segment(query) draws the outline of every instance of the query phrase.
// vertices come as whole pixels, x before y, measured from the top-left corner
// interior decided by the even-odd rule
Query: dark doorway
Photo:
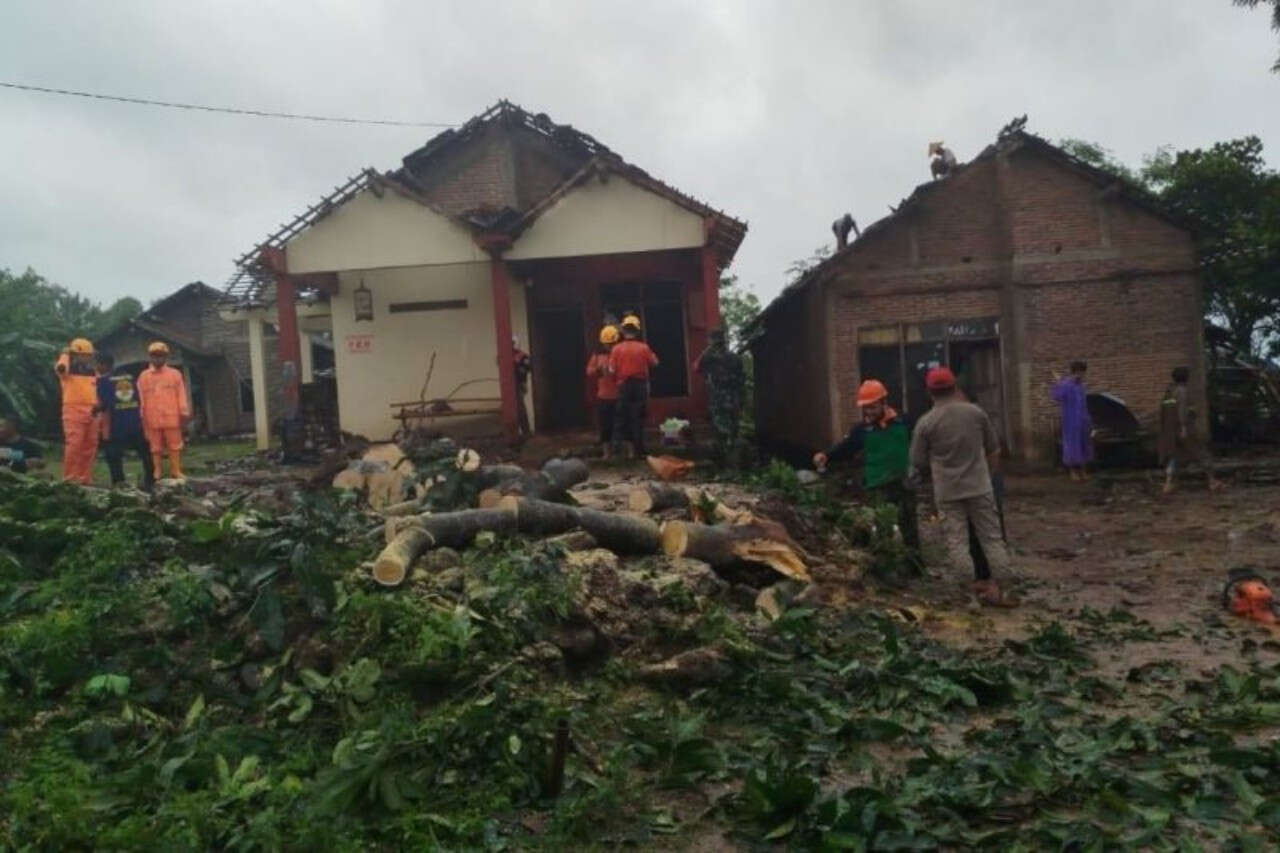
[[[957,377],[957,385],[971,401],[986,411],[997,431],[1003,436],[1004,403],[1002,390],[999,342],[995,340],[960,340],[950,342],[950,364]]]
[[[584,389],[586,356],[583,313],[580,306],[564,308],[538,310],[535,314],[535,337],[533,354],[535,394],[536,428],[539,432],[582,427],[588,423]]]

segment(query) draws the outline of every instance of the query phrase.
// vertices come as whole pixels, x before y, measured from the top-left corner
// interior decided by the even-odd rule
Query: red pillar
[[[518,431],[516,390],[514,371],[514,350],[512,339],[510,292],[510,275],[504,260],[495,253],[491,262],[491,278],[494,312],[498,374],[501,402],[501,415],[504,432],[514,436]]]
[[[278,350],[284,379],[283,388],[287,416],[295,416],[298,410],[300,393],[301,347],[297,314],[297,289],[294,281],[287,271],[286,257],[283,250],[275,248],[263,249],[263,262],[275,273],[277,320],[279,329]]]
[[[703,292],[705,303],[705,312],[706,326],[708,330],[719,328],[721,323],[718,292],[720,276],[720,270],[715,250],[709,245],[703,247],[701,251],[701,260]]]

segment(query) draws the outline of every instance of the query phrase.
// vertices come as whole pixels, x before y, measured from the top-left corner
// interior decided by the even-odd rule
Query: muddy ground
[[[1098,656],[1100,674],[1116,676],[1156,661],[1176,661],[1187,673],[1207,673],[1225,662],[1239,666],[1248,656],[1277,657],[1280,631],[1244,622],[1223,610],[1222,593],[1229,568],[1250,567],[1280,589],[1280,486],[1250,486],[1242,477],[1225,490],[1211,495],[1202,482],[1189,482],[1170,497],[1161,497],[1157,475],[1121,473],[1077,483],[1062,475],[1010,475],[1007,485],[1006,522],[1014,567],[1024,578],[1021,607],[1009,610],[980,608],[967,600],[966,585],[949,569],[941,566],[937,527],[922,507],[922,532],[931,561],[928,579],[901,593],[901,601],[924,607],[923,629],[942,640],[965,646],[993,645],[1025,636],[1054,620],[1082,628],[1092,611],[1105,615],[1117,608],[1151,624],[1157,636]],[[889,601],[899,596],[879,592],[872,597]]]

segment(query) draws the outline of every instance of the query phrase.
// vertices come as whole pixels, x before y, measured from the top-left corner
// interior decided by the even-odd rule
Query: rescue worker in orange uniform
[[[147,347],[151,365],[140,374],[137,383],[141,404],[142,423],[151,452],[155,477],[160,477],[162,460],[167,450],[171,478],[184,479],[181,467],[181,453],[183,446],[183,426],[189,421],[191,414],[184,380],[181,372],[167,364],[169,349],[164,342],[154,342]]]
[[[639,317],[629,313],[621,322],[622,342],[615,344],[610,352],[610,369],[619,387],[618,413],[621,417],[621,439],[630,441],[633,454],[636,458],[645,456],[644,443],[644,431],[649,389],[650,368],[659,365],[658,357],[648,345],[640,339],[641,327]]]
[[[97,389],[93,358],[94,350],[91,341],[77,337],[61,354],[55,363],[55,369],[61,386],[62,418],[65,444],[63,470],[63,480],[88,485],[92,485],[92,471],[99,443],[99,424],[94,410],[97,403]]]
[[[619,442],[615,441],[618,400],[620,395],[618,384],[610,368],[610,353],[614,345],[618,343],[620,336],[617,328],[613,325],[606,324],[601,330],[599,337],[599,350],[589,358],[586,368],[586,377],[596,379],[595,397],[596,396],[602,454],[604,459],[609,459],[614,448]]]

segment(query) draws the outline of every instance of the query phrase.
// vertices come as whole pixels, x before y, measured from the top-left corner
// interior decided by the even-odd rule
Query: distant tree
[[[0,336],[0,413],[16,414],[24,423],[26,430],[38,435],[57,435],[60,430],[60,392],[52,367],[58,352],[76,337],[95,338],[126,317],[136,315],[142,306],[131,297],[118,300],[107,312],[91,301],[47,280],[31,269],[18,275],[0,268]]]
[[[114,330],[125,322],[138,316],[144,311],[144,305],[134,297],[122,297],[102,312],[94,335],[101,335]]]
[[[1253,9],[1261,5],[1266,6],[1270,6],[1272,10],[1271,21],[1271,27],[1273,31],[1280,32],[1280,0],[1232,0],[1233,4],[1239,7]],[[1273,65],[1271,70],[1276,73],[1280,73],[1280,58]]]
[[[722,321],[730,346],[736,349],[746,342],[746,327],[761,313],[762,307],[758,296],[738,280],[737,276],[728,275],[721,278],[719,289],[720,308]]]
[[[795,260],[785,269],[789,282],[797,281],[832,255],[832,249],[830,245],[826,244],[815,249],[808,257]]]
[[[1217,143],[1207,149],[1176,152],[1164,147],[1148,158],[1141,177],[1171,209],[1185,213],[1200,225],[1197,240],[1204,277],[1208,314],[1222,319],[1230,332],[1233,344],[1244,352],[1274,351],[1280,331],[1280,174],[1266,167],[1262,142],[1257,136]]]
[[[1058,141],[1058,147],[1080,160],[1128,181],[1138,184],[1142,182],[1139,174],[1115,158],[1112,152],[1100,144],[1077,138],[1065,138]]]

